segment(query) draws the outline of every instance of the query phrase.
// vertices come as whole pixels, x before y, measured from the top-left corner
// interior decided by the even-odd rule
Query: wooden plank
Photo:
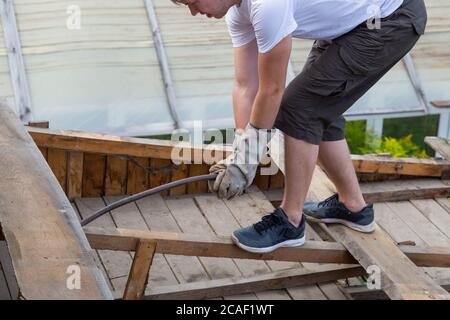
[[[131,203],[127,205],[116,209],[111,212],[111,216],[116,226],[122,228],[132,228],[132,229],[148,231],[147,225],[135,203]],[[167,261],[162,255],[158,254],[153,258],[152,271],[149,280],[149,286],[162,285],[177,284],[178,282]],[[123,196],[109,196],[105,198],[106,205],[123,198]],[[126,285],[125,281],[120,282],[116,281],[116,285]],[[125,288],[119,287],[120,290]]]
[[[259,167],[256,174],[253,185],[259,186],[257,187],[262,190],[266,190],[269,189],[270,181],[270,175],[261,175],[261,167]]]
[[[176,181],[188,177],[188,168],[186,164],[182,164],[180,165],[175,167],[175,168],[171,173],[171,181]],[[183,185],[170,189],[168,193],[172,196],[177,195],[181,195],[186,194],[187,189],[187,185]]]
[[[171,161],[167,159],[150,159],[150,165],[153,171],[149,174],[150,184],[150,189],[170,182],[170,171],[172,167]],[[163,197],[169,194],[168,189],[160,193]]]
[[[411,203],[418,209],[419,209],[424,216],[445,235],[449,238],[448,244],[450,247],[450,216],[447,211],[443,208],[433,199],[426,200],[411,200]]]
[[[172,159],[172,152],[177,146],[177,142],[161,140],[143,139],[111,136],[93,133],[87,133],[68,131],[54,131],[47,129],[28,127],[28,130],[39,147],[46,147],[62,149],[73,151],[81,151],[91,153],[99,153],[109,155],[118,155],[125,154],[131,156],[160,159]],[[388,174],[395,174],[434,177],[440,177],[446,172],[450,171],[450,162],[445,160],[433,159],[399,158],[391,158],[372,156],[352,155],[352,160],[356,170],[359,173]],[[205,147],[195,147],[187,143],[181,143],[181,148],[185,148],[185,153],[190,155],[190,159],[194,159],[195,153],[202,154]],[[218,146],[218,152],[225,157],[232,149],[228,146]]]
[[[161,159],[172,159],[172,152],[178,154],[177,150],[184,150],[180,153],[186,154],[186,158],[194,159],[195,153],[203,155],[203,148],[194,146],[188,143],[163,140],[136,138],[114,136],[96,133],[73,131],[59,130],[55,130],[27,127],[27,129],[37,145],[43,147],[48,147],[73,151],[80,151],[90,153],[99,153],[107,155],[127,155],[135,157],[139,157]],[[231,152],[231,148],[228,146],[217,145],[216,152],[207,151],[214,157],[219,153],[217,157],[223,158]]]
[[[104,189],[106,161],[106,157],[102,155],[98,154],[94,154],[84,153],[83,174],[83,178],[82,197],[98,197],[104,195]]]
[[[189,194],[193,194],[206,193],[208,190],[208,183],[205,181],[201,181],[199,182],[191,183],[187,185],[187,193]],[[204,164],[193,164],[189,165],[189,175],[187,176],[191,177],[206,174],[210,173],[209,172],[209,166]]]
[[[207,220],[208,223],[217,235],[222,236],[230,236],[234,230],[241,228],[229,210],[221,199],[217,198],[217,196],[212,194],[200,195],[194,198],[195,202],[202,213]],[[234,260],[234,262],[242,274],[247,277],[267,273],[271,271],[267,264],[263,261],[241,260]],[[285,294],[285,292],[266,291],[268,292],[263,292],[257,293],[258,299],[275,299],[279,296]]]
[[[98,254],[113,285],[115,290],[120,290],[114,284],[113,279],[123,277],[126,281],[132,262],[131,256],[126,252],[119,252],[108,250],[97,250]],[[100,198],[76,198],[75,202],[83,219],[89,216],[97,210],[105,206],[105,202]],[[109,213],[90,223],[90,227],[105,228],[117,228]]]
[[[424,272],[416,267],[396,245],[390,237],[380,228],[376,226],[375,231],[370,234],[363,234],[350,229],[342,225],[328,225],[320,224],[321,227],[331,234],[333,238],[343,244],[346,248],[358,261],[366,270],[373,265],[377,265],[381,272],[382,288],[391,299],[450,299],[450,295],[444,290],[433,282]],[[318,167],[316,167],[308,195],[308,200],[319,201],[332,195],[335,191],[335,187],[322,170]],[[270,149],[272,151],[271,156],[284,173],[284,152],[281,135],[277,135]]]
[[[423,179],[399,180],[390,181],[370,182],[359,183],[366,202],[370,203],[374,203],[392,201],[400,201],[416,199],[431,199],[437,197],[450,196],[450,185],[444,182],[440,179],[432,178],[427,178]],[[283,195],[283,189],[271,189],[264,192],[270,201],[275,202],[281,202]]]
[[[68,164],[67,187],[67,195],[70,200],[82,196],[83,169],[84,154],[80,152],[68,152]]]
[[[16,109],[18,109],[21,121],[28,122],[31,118],[31,114],[32,106],[28,80],[22,53],[21,43],[19,33],[17,27],[13,0],[3,0],[0,7],[0,14],[3,28],[4,42],[8,56],[11,83],[14,93]]]
[[[313,241],[308,241],[304,246],[296,248],[281,248],[271,253],[261,254],[250,253],[236,248],[230,237],[215,236],[200,234],[188,234],[169,232],[162,232],[139,230],[107,228],[85,227],[86,235],[93,248],[103,250],[133,251],[135,247],[137,239],[150,239],[158,242],[157,253],[165,253],[189,256],[224,257],[242,259],[268,260],[301,262],[324,263],[353,264],[357,262],[343,245],[335,242]],[[425,261],[426,266],[450,266],[450,256],[449,249],[444,247],[431,247],[400,245],[398,249],[415,262],[414,257],[418,259],[417,264],[420,260]]]
[[[380,157],[369,155],[352,155],[351,158],[356,171],[358,173],[387,174],[393,174],[418,176],[433,177],[440,177],[450,169],[449,163],[445,160],[431,159],[403,158],[392,158]]]
[[[344,245],[353,255],[365,269],[375,264],[381,270],[381,286],[388,296],[392,299],[450,299],[450,295],[444,290],[433,282],[424,272],[416,267],[396,245],[392,240],[382,229],[377,226],[372,234],[363,234],[340,225],[328,225],[323,227],[328,229],[335,239]],[[321,169],[316,168],[311,187],[313,200],[317,201],[333,194],[332,184]]]
[[[329,266],[323,266],[318,269],[313,271],[306,268],[297,268],[272,272],[267,274],[233,278],[229,279],[223,279],[192,283],[183,285],[156,288],[152,288],[144,298],[153,300],[166,299],[205,299],[229,295],[280,289],[311,285],[320,282],[325,282],[350,277],[364,275],[365,271],[362,267],[358,266],[334,268]]]
[[[105,195],[110,196],[121,195],[125,195],[127,190],[127,171],[128,165],[127,160],[123,159],[118,156],[107,156],[106,168],[105,187]]]
[[[443,109],[444,108],[450,108],[450,100],[441,100],[437,101],[432,101],[431,103],[434,107]]]
[[[139,240],[138,243],[128,279],[123,296],[123,300],[134,300],[141,299],[144,295],[147,284],[149,272],[152,264],[155,251],[156,247],[156,242],[149,240]]]
[[[326,297],[330,299],[339,300],[346,298],[334,283],[311,285],[296,289],[290,289],[290,295],[299,300],[312,299],[322,299]],[[249,197],[253,200],[255,205],[264,212],[271,212],[275,209],[262,192],[257,187],[251,187],[248,192]],[[319,241],[323,241],[318,234],[307,224],[306,233],[307,240]],[[318,264],[302,262],[301,265],[312,271],[317,270],[320,268]]]
[[[136,204],[150,230],[166,232],[179,233],[181,232],[180,228],[170,212],[164,201],[160,195],[154,195],[143,199],[136,202]],[[165,254],[164,257],[180,283],[185,283],[208,280],[210,279],[207,273],[197,257],[191,257],[176,255]]]
[[[165,201],[172,215],[183,232],[207,235],[213,237],[213,232],[192,198],[188,197],[184,197],[180,198],[167,198]],[[219,279],[241,275],[239,270],[232,259],[212,257],[203,257],[199,254],[199,258],[202,264],[212,279]],[[249,294],[251,295],[240,296],[239,299],[254,299],[256,298],[254,294]]]
[[[29,121],[27,124],[27,126],[39,128],[44,128],[48,129],[49,127],[49,121]]]
[[[0,152],[0,207],[0,222],[6,240],[21,294],[27,299],[111,299],[112,295],[101,273],[94,261],[91,248],[77,220],[74,210],[36,146],[18,119],[8,106],[0,105],[0,148],[9,152]],[[71,291],[67,285],[68,276],[67,267],[73,265],[79,266],[81,274],[81,289]]]
[[[427,136],[429,137],[425,137],[425,143],[431,147],[434,150],[444,157],[446,160],[450,160],[450,144],[448,139],[437,137],[431,137]]]
[[[59,183],[62,189],[66,192],[67,188],[67,152],[62,150],[52,149],[48,149],[48,164]]]
[[[281,170],[278,170],[278,172],[270,177],[270,189],[277,188],[283,188],[284,186],[284,175]]]
[[[135,194],[148,189],[148,172],[144,169],[149,167],[149,158],[137,158],[135,157],[128,161],[128,167],[127,190],[127,194]]]

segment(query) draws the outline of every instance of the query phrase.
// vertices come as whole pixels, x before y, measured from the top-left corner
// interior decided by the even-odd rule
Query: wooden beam
[[[105,250],[134,251],[138,239],[147,239],[157,241],[157,253],[191,256],[214,257],[223,257],[244,259],[294,261],[352,264],[356,263],[353,257],[340,245],[336,243],[327,243],[310,241],[304,246],[296,248],[281,248],[271,253],[263,254],[250,253],[242,250],[233,243],[230,237],[210,236],[192,234],[172,233],[122,229],[104,229],[92,227],[84,227],[86,235],[92,247],[96,249]]]
[[[436,101],[432,101],[431,103],[434,107],[443,109],[444,108],[450,108],[450,100],[440,100]]]
[[[13,0],[2,0],[0,3],[0,13],[3,29],[4,41],[8,55],[9,67],[11,78],[11,82],[14,93],[16,106],[19,110],[20,118],[23,122],[28,122],[31,118],[31,99],[27,75],[22,53],[20,37],[17,27]]]
[[[433,150],[439,153],[443,157],[447,160],[450,160],[450,142],[448,139],[437,137],[431,137],[427,136],[429,137],[425,137],[425,143],[429,145]]]
[[[366,202],[373,203],[391,201],[406,201],[416,199],[432,199],[438,197],[445,197],[450,196],[450,185],[437,178],[426,178],[422,179],[398,180],[375,182],[370,182],[360,183],[360,185],[364,198]],[[281,203],[283,194],[283,189],[270,189],[263,192],[271,202]]]
[[[430,300],[438,299],[449,300],[450,296],[443,288],[438,285],[420,269],[416,267],[385,232],[377,226],[372,234],[363,234],[338,224],[330,225],[320,224],[320,226],[336,240],[346,247],[346,248],[365,269],[375,266],[380,270],[381,281],[380,286],[391,299],[406,299],[404,300],[419,299]],[[319,201],[324,199],[335,193],[335,188],[333,184],[318,166],[315,170],[311,185],[309,189],[309,201]],[[284,152],[283,135],[276,135],[270,147],[272,158],[284,173]]]
[[[95,263],[91,248],[80,226],[74,211],[64,192],[34,143],[13,111],[7,106],[0,104],[0,149],[8,152],[0,152],[0,222],[14,269],[20,293],[26,299],[111,299],[112,295],[101,272]],[[68,269],[76,278],[77,268],[81,275],[81,288],[74,290],[67,286],[69,278]],[[73,270],[68,267],[75,266]]]
[[[356,173],[386,174],[407,175],[429,177],[441,177],[442,175],[450,170],[450,162],[445,160],[419,158],[389,158],[380,156],[368,155],[352,155],[351,157]]]
[[[215,150],[208,151],[211,146],[206,146],[199,148],[188,143],[163,140],[134,138],[114,136],[104,134],[57,130],[57,131],[39,128],[27,127],[28,131],[38,146],[69,150],[70,151],[78,151],[111,155],[126,155],[146,158],[163,159],[172,159],[172,152],[175,148],[179,148],[181,156],[192,161],[200,155],[200,160],[218,155],[226,156],[231,151],[231,147],[221,146],[214,146]]]
[[[365,269],[359,266],[349,266],[339,267],[327,265],[319,265],[316,270],[309,270],[306,268],[297,268],[272,272],[267,274],[248,277],[238,277],[176,285],[151,288],[143,298],[151,300],[184,299],[194,300],[205,299],[210,299],[224,296],[228,296],[248,293],[310,285],[318,283],[330,282],[342,279],[365,275]]]
[[[148,280],[148,276],[153,259],[156,248],[156,241],[143,239],[138,241],[135,254],[123,296],[123,300],[134,300],[141,299],[144,295]]]
[[[281,248],[271,253],[265,254],[257,254],[244,251],[235,246],[230,237],[211,236],[176,233],[157,232],[140,230],[120,229],[109,229],[90,227],[84,227],[86,235],[92,247],[99,250],[134,251],[139,239],[149,239],[157,242],[157,253],[191,256],[222,257],[245,259],[312,262],[321,263],[332,263],[353,264],[357,262],[343,245],[335,242],[309,241],[302,247],[286,248]],[[421,247],[402,245],[398,247],[414,262],[419,266],[450,267],[450,249],[438,247]]]

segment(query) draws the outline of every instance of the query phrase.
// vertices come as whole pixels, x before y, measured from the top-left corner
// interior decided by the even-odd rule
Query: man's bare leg
[[[305,141],[296,139],[289,136],[285,135],[284,141],[285,151],[285,186],[283,199],[281,207],[284,210],[290,221],[293,225],[298,226],[301,221],[304,203],[309,188],[316,163],[318,158],[319,146],[305,142]]]
[[[319,150],[319,161],[336,187],[339,195],[339,200],[344,203],[349,210],[353,212],[358,212],[366,206],[357,178],[355,170],[352,163],[348,145],[345,139],[337,141],[322,141]]]

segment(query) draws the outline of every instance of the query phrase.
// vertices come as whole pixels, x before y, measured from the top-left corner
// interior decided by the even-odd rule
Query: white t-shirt
[[[232,41],[234,47],[240,47],[250,42],[256,38],[259,50],[263,53],[269,51],[283,39],[290,34],[294,37],[317,40],[336,38],[348,32],[366,20],[376,17],[384,18],[392,13],[402,4],[404,0],[242,0],[241,6],[232,6],[226,14],[226,21]]]

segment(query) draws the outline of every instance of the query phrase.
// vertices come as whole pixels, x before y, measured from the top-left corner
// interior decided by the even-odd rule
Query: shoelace
[[[255,230],[260,234],[261,234],[265,231],[273,227],[282,223],[282,219],[274,214],[270,214],[263,217],[261,221],[255,224],[254,225]]]
[[[318,207],[327,207],[338,204],[339,202],[338,198],[338,194],[334,194],[334,195],[324,200],[318,204]]]

